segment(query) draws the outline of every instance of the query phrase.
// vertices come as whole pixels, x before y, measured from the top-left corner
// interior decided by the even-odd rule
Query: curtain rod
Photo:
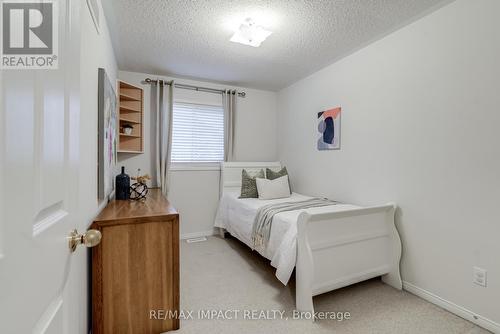
[[[212,93],[218,93],[222,94],[226,90],[203,87],[196,86],[184,84],[174,83],[174,87],[182,89],[186,89],[191,90],[200,91]],[[144,82],[149,84],[153,83],[162,82],[166,85],[171,85],[172,81],[168,82],[164,80],[156,80],[148,78],[147,77],[144,81]],[[236,93],[241,97],[246,97],[246,93],[244,91]]]

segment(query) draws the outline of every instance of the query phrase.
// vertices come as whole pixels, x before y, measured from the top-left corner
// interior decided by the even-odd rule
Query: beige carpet
[[[181,309],[193,311],[194,319],[182,320],[179,333],[229,333],[233,334],[256,333],[288,334],[297,333],[353,333],[357,334],[370,333],[414,333],[425,334],[455,333],[459,334],[490,333],[469,322],[431,304],[407,292],[400,292],[382,283],[378,278],[318,296],[314,298],[315,311],[350,312],[350,319],[341,321],[333,320],[319,320],[313,323],[307,320],[295,320],[291,319],[294,308],[294,281],[285,287],[275,278],[273,269],[265,259],[252,252],[245,246],[233,238],[225,239],[210,237],[207,242],[191,243],[181,242]],[[289,320],[242,320],[244,310],[285,310]],[[239,310],[239,320],[207,320],[198,318],[198,310]]]

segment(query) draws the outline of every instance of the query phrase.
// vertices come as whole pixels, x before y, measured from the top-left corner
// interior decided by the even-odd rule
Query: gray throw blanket
[[[272,221],[275,215],[282,212],[306,209],[315,207],[319,207],[337,204],[338,202],[322,198],[313,198],[308,200],[293,202],[286,202],[266,205],[259,209],[253,223],[252,238],[253,249],[264,250],[267,246],[269,240],[271,229]]]

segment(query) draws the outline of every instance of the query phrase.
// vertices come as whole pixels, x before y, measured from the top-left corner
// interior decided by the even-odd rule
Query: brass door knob
[[[70,234],[68,238],[70,251],[73,252],[75,251],[78,245],[82,244],[89,248],[97,245],[100,243],[102,236],[101,232],[97,230],[89,230],[83,234],[79,234],[75,228]]]

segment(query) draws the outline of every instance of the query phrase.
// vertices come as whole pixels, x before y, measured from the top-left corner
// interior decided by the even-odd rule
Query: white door
[[[67,236],[72,229],[80,225],[78,209],[78,176],[80,131],[79,127],[80,107],[79,95],[80,65],[80,8],[82,1],[58,0],[58,20],[59,66],[57,70],[1,70],[0,131],[0,321],[0,334],[52,333],[84,333],[87,324],[86,287],[87,278],[81,278],[86,260],[86,249],[80,246],[72,255],[69,250]]]

